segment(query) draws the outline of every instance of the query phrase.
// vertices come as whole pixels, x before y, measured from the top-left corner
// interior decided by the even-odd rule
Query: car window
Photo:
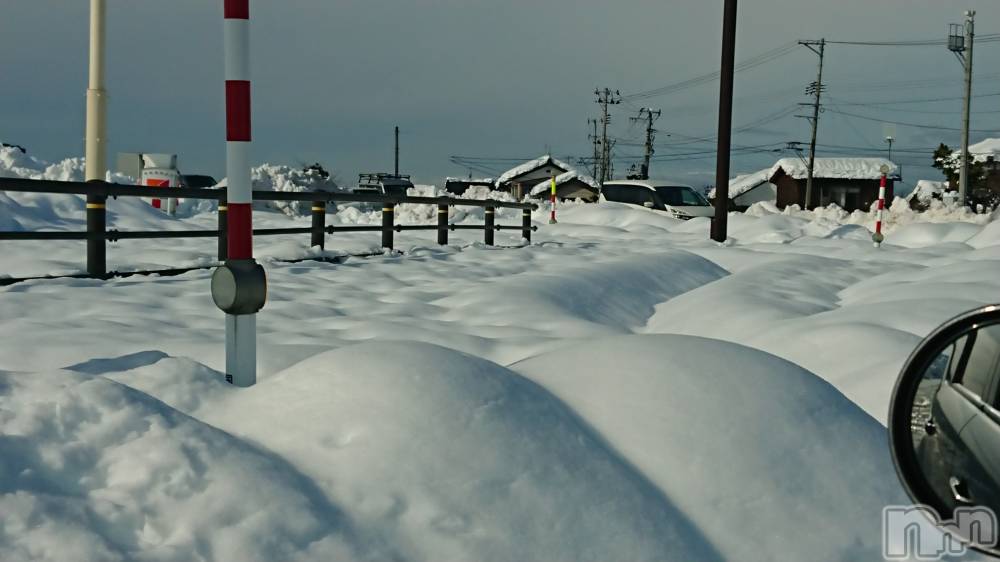
[[[617,185],[609,185],[605,184],[602,189],[602,193],[607,201],[615,202],[628,203],[626,190],[622,187]]]
[[[630,189],[635,193],[636,200],[636,204],[640,205],[644,205],[648,202],[651,203],[655,203],[653,192],[647,188],[643,187],[635,186]]]
[[[987,396],[987,392],[997,374],[997,363],[1000,356],[1000,324],[981,328],[968,336],[966,355],[961,366],[961,374],[955,382],[985,401],[992,402],[995,397]]]
[[[656,189],[657,193],[665,204],[673,206],[704,206],[709,203],[699,194],[692,189],[686,186],[658,186]]]

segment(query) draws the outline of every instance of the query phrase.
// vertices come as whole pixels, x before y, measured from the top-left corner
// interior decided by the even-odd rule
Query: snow
[[[547,154],[533,160],[528,161],[509,170],[500,175],[496,181],[496,185],[500,185],[518,176],[543,166],[550,164],[571,172],[575,169],[568,164],[552,157],[553,156]]]
[[[600,184],[594,179],[588,175],[582,173],[575,170],[571,170],[567,172],[559,175],[555,179],[557,186],[561,185],[574,180],[578,180],[592,187],[595,191],[600,189]],[[533,196],[547,193],[551,188],[551,179],[539,182],[531,190],[529,194]]]
[[[308,236],[256,237],[254,250],[269,273],[269,301],[258,317],[258,385],[246,390],[224,385],[223,315],[211,304],[209,268],[170,277],[31,280],[0,288],[0,322],[0,547],[5,560],[877,560],[880,555],[882,506],[907,502],[889,462],[884,425],[892,386],[905,359],[924,335],[955,314],[995,300],[1000,291],[1000,221],[937,201],[920,214],[898,198],[886,213],[887,242],[878,250],[870,243],[874,214],[829,208],[805,211],[762,203],[730,216],[730,239],[723,245],[708,240],[710,220],[681,221],[652,210],[614,203],[560,205],[555,226],[539,208],[532,245],[520,248],[484,247],[479,231],[455,231],[450,246],[437,246],[434,232],[397,233],[397,253],[380,252],[378,233],[332,234],[326,252],[308,247]],[[82,198],[0,193],[0,229],[83,230]],[[108,246],[111,266],[119,269],[214,263],[215,240],[128,241]],[[85,259],[82,242],[3,242],[3,276],[81,271]],[[140,200],[109,200],[110,225],[123,230],[214,228],[215,213],[195,207],[170,218]],[[0,152],[4,173],[37,176],[78,169]],[[350,204],[330,211],[328,224],[378,224],[380,211]],[[272,209],[253,215],[260,226],[306,226],[309,218]],[[433,224],[436,206],[399,205],[399,223]],[[452,222],[481,224],[483,210],[454,208]],[[520,210],[498,209],[498,224],[520,224]],[[518,231],[500,231],[498,244],[521,246]],[[341,256],[339,263],[291,259]],[[434,186],[418,186],[413,193],[440,194]]]
[[[991,158],[996,159],[1000,158],[1000,138],[987,138],[980,142],[969,145],[969,152],[974,162],[985,162]],[[961,157],[961,150],[957,150],[952,153],[951,159],[952,163],[959,164]]]
[[[772,169],[769,168],[748,174],[739,175],[729,181],[729,198],[733,199],[764,183],[768,182],[772,176]],[[715,198],[715,188],[711,188],[708,196],[711,200]]]
[[[837,158],[815,158],[814,177],[828,179],[852,179],[875,180],[881,178],[881,166],[888,166],[889,170],[888,174],[891,179],[899,179],[899,171],[898,166],[885,158],[854,158],[841,157]],[[793,178],[798,180],[805,179],[808,175],[808,164],[801,159],[792,157],[779,160],[768,173],[769,178],[773,177],[780,169]]]
[[[919,180],[915,188],[908,198],[909,200],[914,198],[923,203],[927,203],[933,200],[935,197],[940,198],[948,189],[948,182],[943,181]]]

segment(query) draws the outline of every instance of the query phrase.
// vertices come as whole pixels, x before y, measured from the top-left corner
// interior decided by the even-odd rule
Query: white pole
[[[224,0],[225,78],[226,82],[227,150],[228,261],[253,261],[252,246],[252,189],[249,152],[251,144],[250,29],[249,0]],[[226,376],[235,386],[248,387],[256,383],[256,319],[253,313],[226,316]]]
[[[106,179],[107,163],[107,155],[106,116],[107,100],[105,88],[105,67],[106,39],[105,30],[106,0],[91,0],[90,29],[89,85],[87,93],[87,106],[85,162],[85,177],[87,181],[98,180],[102,181]]]

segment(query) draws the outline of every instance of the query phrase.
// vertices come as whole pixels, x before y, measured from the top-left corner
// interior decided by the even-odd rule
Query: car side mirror
[[[643,206],[647,208],[652,209],[655,207],[654,203],[650,201],[645,201],[643,204]]]
[[[915,505],[906,512],[925,516],[953,540],[994,556],[1000,556],[1000,526],[996,515],[1000,512],[1000,413],[996,409],[1000,380],[1000,306],[993,305],[970,311],[948,321],[923,340],[905,363],[893,391],[888,422],[890,448],[898,477]]]

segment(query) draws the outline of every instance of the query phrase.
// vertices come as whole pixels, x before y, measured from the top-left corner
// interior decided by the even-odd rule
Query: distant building
[[[769,181],[776,186],[776,204],[780,208],[795,204],[808,209],[835,204],[849,212],[860,209],[867,211],[878,197],[882,166],[887,166],[888,172],[886,195],[887,200],[892,201],[894,183],[900,180],[899,168],[891,161],[881,158],[815,158],[813,189],[811,200],[806,206],[805,197],[808,172],[807,164],[798,158],[786,158],[778,161],[769,173]]]
[[[510,192],[515,198],[519,200],[541,181],[549,179],[553,176],[559,176],[571,171],[575,171],[573,167],[547,154],[534,160],[529,161],[509,170],[497,178],[495,185],[497,190]]]
[[[771,167],[754,173],[738,176],[729,181],[729,189],[730,209],[744,211],[755,203],[764,201],[775,202],[777,198],[777,187],[770,182]],[[716,195],[716,191],[713,187],[708,193],[708,198],[714,202]]]
[[[600,191],[600,186],[598,182],[589,176],[572,169],[556,177],[556,197],[561,200],[581,200],[587,202],[597,202]],[[551,177],[535,184],[528,194],[533,198],[544,199],[550,197],[551,191]]]

